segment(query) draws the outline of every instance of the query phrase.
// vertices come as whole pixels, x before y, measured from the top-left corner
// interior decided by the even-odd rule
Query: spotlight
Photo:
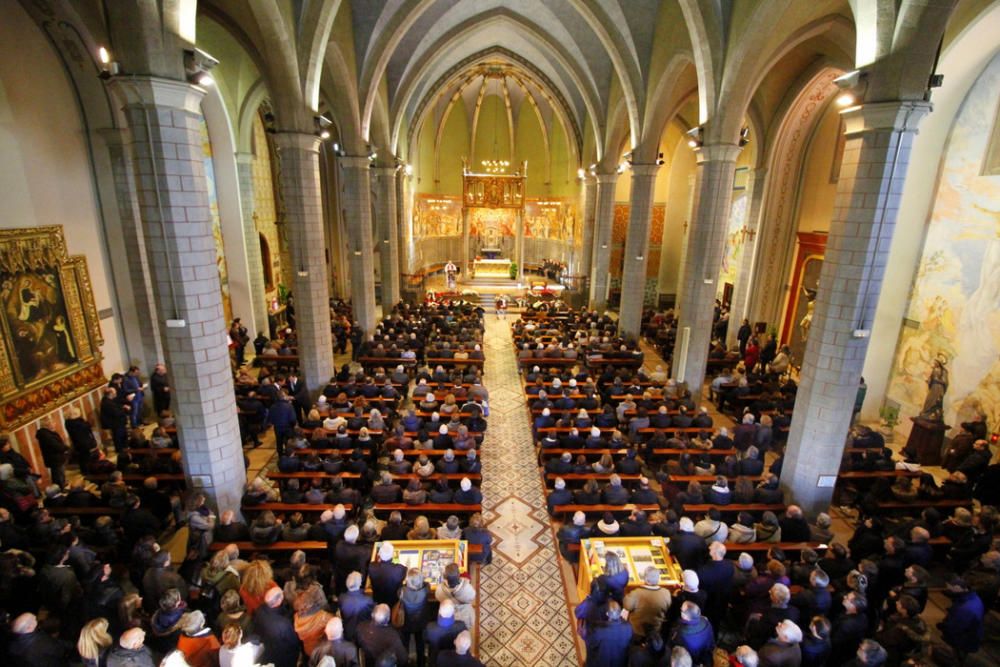
[[[413,172],[413,168],[411,164],[406,164],[404,167],[404,174],[407,176],[412,176]]]
[[[97,56],[101,66],[101,71],[98,77],[105,80],[120,73],[119,63],[112,60],[111,53],[103,45],[97,48]]]
[[[748,126],[741,129],[738,143],[740,147],[746,146],[750,141],[749,135],[750,133],[750,129]]]
[[[660,154],[659,152],[655,163],[658,167],[659,166],[663,165],[665,162],[662,151]]]
[[[856,99],[853,94],[848,92],[840,95],[836,98],[836,103],[838,107],[845,108],[854,105],[856,101]]]
[[[319,135],[322,140],[326,140],[330,138],[331,136],[330,132],[326,130],[322,130]]]
[[[579,180],[583,180],[585,177],[586,172],[585,172],[583,168],[579,168],[577,172],[577,176]]]
[[[687,144],[693,149],[700,148],[703,144],[703,128],[700,126],[696,126],[687,131],[686,134],[690,137]]]
[[[339,143],[335,142],[334,142],[332,147],[334,151],[339,153],[340,149],[340,147]]]
[[[203,50],[195,48],[184,51],[184,63],[186,76],[189,82],[203,87],[213,85],[214,82],[209,75],[208,72],[216,66],[220,61]]]
[[[195,83],[202,87],[208,87],[214,85],[214,80],[211,75],[206,72],[202,72],[195,76]]]
[[[100,46],[97,51],[99,60],[103,65],[108,65],[111,63],[111,59],[109,51],[103,46]]]

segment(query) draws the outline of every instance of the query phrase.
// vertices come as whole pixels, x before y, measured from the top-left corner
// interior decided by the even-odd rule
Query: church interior
[[[3,664],[204,667],[386,665],[993,665],[1000,656],[1000,0],[7,0],[0,7],[0,241],[0,647]]]

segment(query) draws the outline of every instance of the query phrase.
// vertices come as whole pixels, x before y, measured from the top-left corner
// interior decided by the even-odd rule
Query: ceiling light
[[[412,176],[413,172],[413,168],[411,164],[406,164],[404,167],[404,174],[407,176]]]
[[[110,54],[108,50],[104,46],[100,46],[97,52],[99,60],[102,64],[106,65],[110,64],[111,60]]]
[[[330,132],[326,130],[322,130],[319,135],[322,140],[326,140],[330,138],[331,136]]]
[[[195,82],[200,86],[207,87],[214,85],[214,79],[207,72],[203,72],[196,76]]]

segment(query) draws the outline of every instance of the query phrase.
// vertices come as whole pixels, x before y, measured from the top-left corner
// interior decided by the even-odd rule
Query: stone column
[[[280,166],[279,185],[282,193],[292,261],[291,273],[292,277],[296,333],[301,371],[311,392],[317,392],[328,382],[333,373],[333,354],[329,300],[329,282],[327,276],[325,224],[323,214],[319,165],[320,139],[313,134],[291,131],[279,131],[274,135]]]
[[[836,199],[810,332],[806,347],[782,476],[783,487],[791,493],[791,499],[811,516],[828,508],[850,424],[858,384],[868,346],[868,338],[884,276],[912,144],[918,124],[930,109],[928,102],[893,102],[870,103],[843,111],[846,139]]]
[[[266,331],[268,327],[268,307],[266,297],[266,288],[264,280],[264,270],[260,246],[260,237],[256,225],[255,202],[252,169],[253,153],[237,153],[236,157],[245,242],[250,283],[250,288],[255,329],[251,330],[251,339],[255,336],[257,331]],[[252,346],[248,346],[248,354],[253,354]]]
[[[399,239],[398,232],[399,222],[397,214],[396,166],[373,168],[375,180],[375,204],[378,242],[380,246],[381,282],[381,292],[383,313],[387,315],[400,299],[400,282]]]
[[[651,220],[656,176],[660,165],[654,164],[632,164],[630,203],[630,212],[624,254],[621,299],[619,311],[619,328],[623,334],[637,339],[641,331],[641,319],[645,294],[647,259],[649,247],[649,231]]]
[[[583,235],[580,253],[577,260],[574,272],[577,275],[589,276],[593,254],[597,192],[597,185],[595,177],[588,175],[582,179],[582,201],[583,205],[581,213],[583,217],[582,224]]]
[[[676,310],[679,306],[683,297],[683,282],[687,265],[687,256],[688,246],[691,235],[691,223],[693,219],[694,206],[696,191],[697,177],[697,173],[693,173],[688,176],[688,187],[685,218],[682,229],[680,260],[677,267],[676,281],[675,300],[674,308]]]
[[[758,234],[760,225],[760,215],[765,189],[766,168],[760,168],[751,172],[748,195],[750,199],[746,224],[748,232],[744,239],[743,251],[736,278],[730,310],[730,316],[726,342],[728,348],[736,344],[738,331],[743,319],[749,315],[749,296],[756,258]]]
[[[470,245],[470,229],[468,209],[463,206],[462,211],[462,245],[460,262],[462,271],[461,278],[461,282],[467,282],[472,275],[472,257]]]
[[[724,252],[730,212],[735,165],[740,148],[731,144],[713,144],[697,149],[697,165],[694,204],[681,286],[677,340],[672,359],[671,374],[676,380],[685,382],[696,399],[700,396],[706,368],[712,329],[717,283]]]
[[[185,82],[147,77],[131,77],[126,81],[111,84],[121,86],[124,98],[130,100],[123,110],[132,129],[137,191],[165,354],[169,372],[186,477],[191,487],[203,490],[220,510],[238,510],[246,480],[226,332],[202,151],[200,102],[204,91]]]
[[[517,210],[516,218],[515,256],[517,264],[517,279],[519,282],[523,281],[524,271],[524,221],[523,208]]]
[[[614,210],[615,188],[618,177],[617,173],[595,175],[597,182],[590,285],[589,308],[603,312],[607,306],[611,250],[611,241]]]
[[[129,336],[131,350],[133,346],[143,355],[144,367],[148,373],[154,363],[164,360],[164,354],[153,293],[151,270],[148,260],[143,227],[137,200],[136,183],[129,147],[131,141],[127,130],[111,128],[99,131],[109,152],[122,238],[126,254],[129,259],[127,263],[128,279],[134,305],[134,319],[137,325],[137,331],[134,336]]]
[[[367,335],[374,331],[376,321],[372,225],[371,218],[370,161],[367,156],[346,156],[338,159],[342,168],[341,197],[345,218],[344,223],[350,270],[351,294],[355,318]]]

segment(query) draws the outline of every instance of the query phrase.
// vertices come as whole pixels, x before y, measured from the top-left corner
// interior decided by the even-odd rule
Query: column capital
[[[707,162],[735,162],[743,148],[735,144],[717,143],[715,144],[707,144],[695,149],[696,161],[700,164]]]
[[[239,164],[251,164],[255,156],[252,152],[237,152],[235,155],[236,162]]]
[[[619,178],[619,174],[617,172],[607,173],[608,174],[601,173],[595,174],[595,178],[598,184],[615,184]]]
[[[195,114],[201,114],[201,102],[206,92],[203,88],[181,81],[148,76],[117,76],[111,78],[107,85],[113,91],[128,105],[139,104],[180,109]]]
[[[655,178],[661,165],[654,163],[647,163],[643,164],[631,164],[631,170],[634,177],[640,177]]]
[[[273,135],[276,147],[279,152],[288,149],[319,153],[321,140],[319,137],[313,134],[295,131],[278,131]]]
[[[845,109],[840,112],[845,124],[845,134],[848,136],[870,131],[887,130],[894,130],[916,132],[919,124],[924,117],[932,111],[932,103],[923,101],[898,101],[892,101],[868,103]]]
[[[373,173],[380,178],[395,178],[395,175],[400,166],[396,165],[372,165],[371,168]]]

